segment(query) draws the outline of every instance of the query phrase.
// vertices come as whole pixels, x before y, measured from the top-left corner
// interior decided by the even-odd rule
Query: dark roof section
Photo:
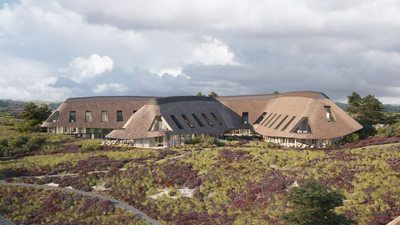
[[[271,94],[251,95],[246,95],[232,96],[218,97],[214,98],[220,101],[227,101],[242,100],[246,100],[267,99],[271,99],[283,97],[301,97],[317,99],[330,99],[325,94],[321,92],[305,91],[300,91],[296,92],[290,92],[279,94]]]
[[[95,96],[93,97],[87,97],[73,98],[69,98],[64,101],[65,103],[82,102],[101,101],[112,101],[129,100],[148,101],[156,97],[142,96]]]
[[[191,101],[189,102],[198,101],[218,101],[215,99],[210,97],[196,96],[173,96],[175,97],[156,98],[151,99],[147,104],[148,105],[159,105],[171,103],[182,102],[186,102]]]

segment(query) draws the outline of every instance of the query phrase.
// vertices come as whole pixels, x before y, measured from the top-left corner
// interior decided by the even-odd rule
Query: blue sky
[[[346,96],[355,91],[361,95],[373,94],[385,103],[400,104],[400,1],[344,0],[284,0],[280,1],[244,0],[199,1],[183,0],[154,1],[116,0],[112,1],[94,0],[28,0],[8,1],[0,0],[0,99],[22,99],[63,100],[69,97],[104,95],[141,95],[158,96],[193,95],[200,91],[206,93],[214,91],[221,95],[267,94],[276,91],[283,92],[307,90],[323,92],[335,101],[346,101]]]

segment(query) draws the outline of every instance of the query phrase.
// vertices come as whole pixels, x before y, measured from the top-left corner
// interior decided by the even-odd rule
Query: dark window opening
[[[272,124],[276,124],[274,123],[281,117],[281,113],[271,124],[268,128],[270,128],[274,125]]]
[[[268,119],[274,114],[272,113],[262,122],[261,126],[264,125],[265,122],[269,120]]]
[[[310,125],[307,117],[303,117],[300,123],[301,124],[296,125],[295,130],[296,133],[312,133],[311,127]]]
[[[293,123],[293,121],[296,117],[297,116],[293,116],[288,122],[282,129],[281,131],[283,131],[289,126],[292,121]]]
[[[248,124],[248,112],[244,112],[243,111],[242,116],[241,124]]]
[[[254,123],[255,124],[259,124],[264,118],[267,113],[265,112],[263,113],[262,114]]]
[[[70,111],[69,122],[76,122],[76,118],[75,111]]]
[[[196,121],[201,127],[204,127],[203,123],[202,123],[198,117],[194,114],[192,114],[193,117]]]
[[[174,115],[170,115],[170,116],[173,120],[179,129],[184,129],[177,119]]]
[[[213,126],[213,124],[203,112],[202,115],[207,122],[210,126]]]
[[[134,109],[133,114],[137,112],[137,110],[135,110]]]
[[[215,113],[211,113],[211,114],[217,122],[221,125],[222,125],[222,124],[218,118],[213,114]]]
[[[187,119],[186,115],[183,114],[181,115],[187,124],[188,124],[190,128],[194,128],[193,124],[192,124],[188,118]]]
[[[123,121],[122,111],[117,111],[117,123],[119,121]]]
[[[274,119],[277,114],[273,114],[275,115],[264,125],[265,127]]]
[[[288,117],[288,115],[286,115],[282,120],[274,129],[278,129]]]

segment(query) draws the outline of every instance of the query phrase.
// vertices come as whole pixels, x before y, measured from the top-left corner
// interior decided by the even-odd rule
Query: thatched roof
[[[53,113],[59,113],[59,122],[53,122],[48,119],[45,123],[42,124],[42,127],[71,127],[94,128],[113,129],[122,128],[127,121],[132,116],[133,112],[138,110],[150,100],[154,97],[145,97],[123,96],[116,96],[114,97],[94,97],[74,98],[70,98],[64,101],[64,103]],[[101,122],[101,111],[107,111],[108,118],[108,122]],[[69,115],[70,111],[75,111],[76,115],[76,122],[69,122]],[[92,115],[92,122],[85,122],[85,112],[90,111]],[[117,122],[117,111],[122,111],[123,121]]]
[[[129,122],[125,125],[126,129],[114,130],[107,137],[109,138],[132,139],[182,134],[196,134],[221,133],[231,129],[241,127],[244,129],[251,129],[251,125],[240,124],[241,120],[241,116],[240,116],[214,98],[191,96],[182,96],[178,97],[159,98],[151,100],[136,113],[132,117]],[[149,131],[150,128],[153,121],[156,116],[162,116],[166,122],[172,129],[172,131]],[[182,116],[184,114],[193,126],[194,127],[190,127]],[[204,117],[203,113],[212,124],[211,126]],[[175,117],[179,124],[178,126],[171,116]],[[195,116],[199,119],[202,126],[196,121]],[[220,125],[214,116],[222,123]],[[184,129],[179,129],[180,125]]]
[[[181,134],[203,134],[220,133],[233,129],[254,129],[257,133],[268,136],[310,139],[327,139],[341,137],[356,131],[363,127],[337,106],[322,92],[305,92],[291,92],[279,94],[234,96],[219,97],[215,98],[192,96],[180,96],[163,98],[126,96],[75,98],[68,99],[56,110],[60,113],[59,122],[45,122],[41,127],[74,127],[115,129],[106,137],[124,139],[134,139]],[[156,116],[161,116],[172,130],[168,131],[149,131]],[[312,133],[297,133],[294,128],[306,118],[311,128]],[[329,106],[335,120],[328,122],[324,107]],[[248,112],[249,124],[241,124],[243,112]],[[76,111],[76,122],[69,122],[69,111]],[[85,122],[85,111],[92,111],[92,122]],[[109,122],[101,122],[101,111],[107,111]],[[123,121],[116,122],[117,111],[123,111]],[[265,116],[258,124],[254,124],[259,117],[265,113]],[[193,127],[188,125],[182,115],[185,115]],[[171,115],[175,117],[182,129],[177,126]],[[209,125],[202,114],[214,125]],[[220,121],[221,125],[215,120],[214,115]],[[203,127],[198,123],[195,117],[199,120]],[[138,111],[133,114],[134,109]]]

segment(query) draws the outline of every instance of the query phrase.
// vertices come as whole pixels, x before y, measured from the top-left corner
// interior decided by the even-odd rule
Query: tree
[[[360,95],[355,92],[354,91],[351,95],[347,96],[348,98],[348,102],[349,106],[346,110],[348,113],[359,114],[361,120],[370,120],[374,122],[374,123],[377,122],[383,118],[383,115],[382,110],[384,109],[384,105],[376,98],[372,95],[370,94],[362,98],[361,99]]]
[[[24,119],[27,123],[28,122],[32,125],[36,125],[41,123],[44,121],[51,115],[52,111],[48,106],[49,105],[45,104],[40,107],[38,107],[35,103],[31,102],[26,105],[23,106],[23,110],[21,114],[20,114]]]
[[[381,112],[384,108],[383,104],[376,98],[372,95],[370,94],[362,98],[359,108],[360,119],[372,120],[374,123],[380,121],[383,117],[383,113]]]
[[[213,91],[207,96],[202,94],[202,92],[198,92],[196,95],[196,96],[209,97],[219,97],[219,95]]]
[[[353,220],[348,219],[342,214],[336,214],[333,209],[343,205],[343,196],[335,191],[329,191],[327,187],[321,182],[308,179],[297,188],[293,189],[292,193],[287,195],[286,199],[294,209],[293,211],[282,215],[281,218],[285,222],[303,225],[309,224],[318,225],[347,225],[357,223]]]
[[[359,107],[361,103],[361,99],[360,95],[355,92],[352,92],[352,94],[348,96],[347,95],[348,101],[348,106],[346,110],[349,113],[354,114],[358,113]]]
[[[207,96],[210,97],[219,97],[219,95],[213,91]]]
[[[278,91],[274,91],[273,95],[274,94],[279,94],[279,92]]]

